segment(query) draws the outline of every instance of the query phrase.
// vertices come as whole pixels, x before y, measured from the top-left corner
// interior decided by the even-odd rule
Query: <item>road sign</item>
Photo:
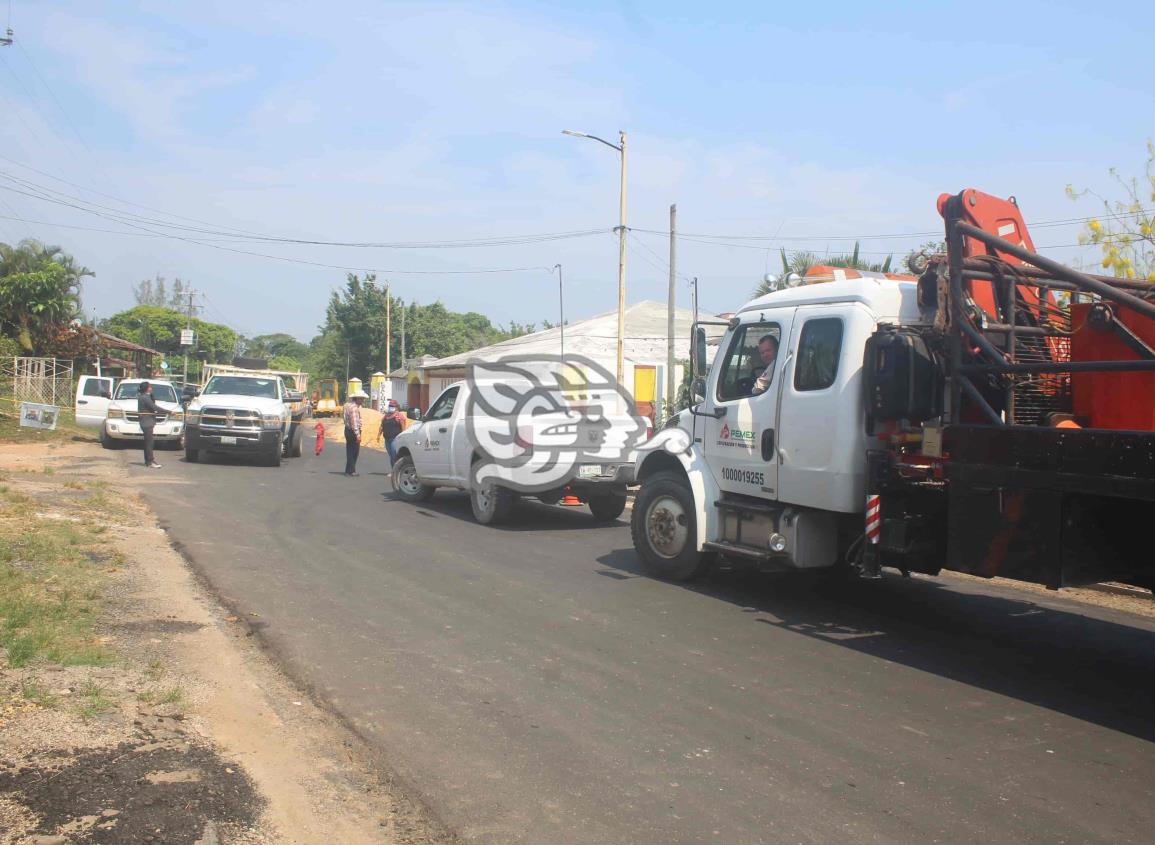
[[[195,331],[190,329],[181,330],[181,335],[180,342],[181,346],[193,346],[195,343]]]

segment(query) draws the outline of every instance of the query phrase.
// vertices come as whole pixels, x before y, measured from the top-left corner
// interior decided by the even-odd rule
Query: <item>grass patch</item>
[[[146,690],[139,692],[137,696],[137,700],[143,703],[153,705],[176,705],[182,703],[185,698],[185,692],[181,686],[177,685],[169,688]]]
[[[58,697],[54,695],[45,687],[41,684],[33,681],[31,682],[25,682],[22,687],[21,693],[24,700],[31,702],[42,708],[51,709],[55,707],[59,701]]]
[[[104,586],[103,563],[97,564],[90,553],[100,549],[90,533],[71,523],[35,518],[33,513],[35,502],[28,497],[10,491],[3,494],[8,507],[0,524],[0,645],[7,649],[9,665],[16,669],[41,660],[63,665],[104,665],[111,661],[111,655],[97,642],[93,631]]]
[[[76,710],[80,717],[87,720],[113,709],[116,705],[114,700],[110,696],[106,688],[89,680],[81,688],[78,693],[78,700]]]
[[[55,443],[60,443],[72,441],[97,442],[99,433],[93,429],[82,428],[76,425],[74,408],[61,406],[56,430],[50,431],[20,427],[17,413],[6,410],[0,412],[0,442]],[[9,391],[6,395],[11,395]]]

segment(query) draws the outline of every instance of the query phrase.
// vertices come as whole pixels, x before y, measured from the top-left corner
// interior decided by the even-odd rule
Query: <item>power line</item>
[[[590,229],[466,239],[431,241],[360,242],[305,238],[291,238],[259,234],[188,218],[180,218],[212,228],[185,226],[128,212],[56,190],[24,178],[0,171],[1,176],[30,190],[49,195],[39,198],[125,224],[140,223],[167,229],[233,237],[237,240],[250,240],[264,243],[351,248],[414,249],[453,249],[524,245],[587,237],[610,231],[606,229]],[[82,190],[91,190],[32,168],[28,168],[43,175]],[[4,160],[23,167],[27,166],[1,156]],[[101,215],[95,209],[108,213]],[[166,212],[156,212],[170,217]],[[114,197],[119,202],[127,202]]]

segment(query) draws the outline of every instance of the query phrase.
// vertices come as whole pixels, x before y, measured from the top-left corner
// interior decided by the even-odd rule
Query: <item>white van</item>
[[[107,415],[108,408],[112,400],[112,395],[116,380],[106,376],[82,375],[78,381],[75,402],[75,415],[77,424],[82,427],[101,428]]]

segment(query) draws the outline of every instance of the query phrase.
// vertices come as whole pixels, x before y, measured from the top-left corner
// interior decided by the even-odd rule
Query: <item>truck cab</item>
[[[867,341],[881,325],[919,322],[915,279],[856,271],[854,279],[839,278],[775,291],[746,303],[729,322],[710,370],[698,385],[697,405],[675,418],[689,436],[690,449],[679,456],[657,451],[643,453],[635,473],[642,486],[632,514],[635,546],[646,565],[659,576],[683,580],[701,572],[713,552],[750,559],[769,569],[814,569],[834,566],[859,531],[866,492],[867,454],[874,444],[867,430],[863,398],[863,364]],[[758,347],[771,337],[778,351],[769,372]],[[769,386],[759,392],[758,377],[769,376]]]

